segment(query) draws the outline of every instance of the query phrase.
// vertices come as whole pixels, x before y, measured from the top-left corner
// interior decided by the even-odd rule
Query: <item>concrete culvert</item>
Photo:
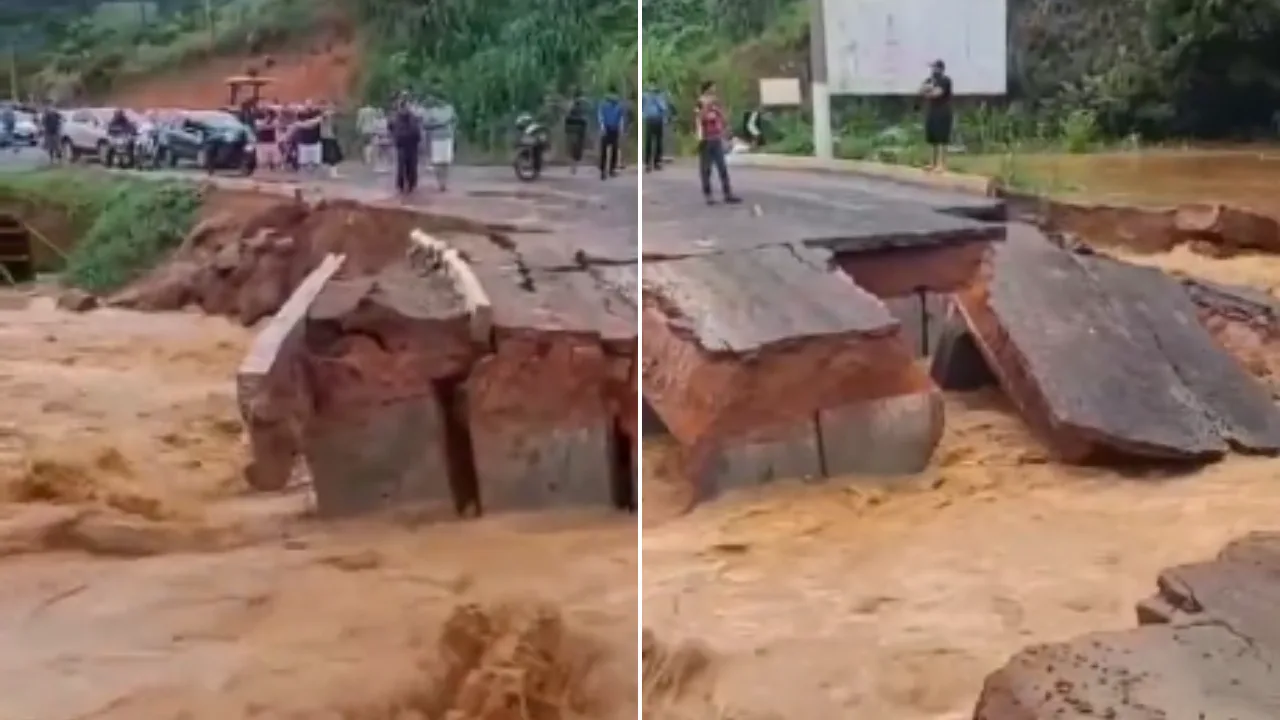
[[[31,232],[19,219],[11,215],[0,215],[0,284],[17,284],[32,281],[36,272]]]

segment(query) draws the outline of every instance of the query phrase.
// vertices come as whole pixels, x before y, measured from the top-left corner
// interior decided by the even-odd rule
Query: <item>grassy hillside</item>
[[[473,147],[505,142],[513,118],[522,111],[539,112],[553,119],[574,87],[596,96],[612,89],[633,96],[638,52],[634,0],[436,0],[426,3],[416,0],[214,0],[212,15],[205,15],[203,0],[109,3],[92,0],[53,0],[38,6],[34,0],[5,0],[9,20],[39,41],[22,47],[23,93],[71,98],[99,95],[157,73],[170,73],[220,55],[266,53],[339,22],[355,29],[360,48],[357,96],[383,103],[398,89],[441,93],[455,101],[465,138]]]

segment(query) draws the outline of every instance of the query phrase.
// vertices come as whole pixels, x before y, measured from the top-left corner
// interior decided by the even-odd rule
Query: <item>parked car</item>
[[[224,111],[184,111],[165,116],[160,130],[162,161],[173,168],[181,162],[190,162],[201,168],[207,168],[206,150],[215,139],[223,146],[243,146],[247,143],[251,152],[253,139],[248,128],[234,116]],[[217,169],[223,169],[224,158],[219,156]],[[224,161],[238,165],[229,155]]]
[[[37,145],[39,141],[40,132],[36,117],[37,116],[20,110],[17,114],[14,135],[15,141],[19,144],[33,147]]]
[[[36,145],[39,137],[39,132],[34,116],[24,110],[23,106],[6,103],[0,103],[0,107],[10,107],[14,108],[15,122],[13,136],[13,144],[19,147]]]
[[[91,159],[105,164],[110,153],[110,145],[107,135],[108,124],[118,108],[83,108],[63,112],[62,145],[64,158],[74,161],[83,158]],[[134,111],[126,109],[125,113],[136,127],[141,131],[149,124],[146,118]]]

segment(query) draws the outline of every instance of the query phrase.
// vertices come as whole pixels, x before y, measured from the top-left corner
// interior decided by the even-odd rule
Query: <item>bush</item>
[[[76,239],[68,254],[64,277],[68,284],[96,293],[102,293],[117,289],[153,267],[181,242],[194,224],[200,204],[199,190],[193,184],[185,183],[129,179],[97,172],[58,169],[0,175],[0,198],[57,209],[65,213],[73,227],[84,228],[83,235]]]

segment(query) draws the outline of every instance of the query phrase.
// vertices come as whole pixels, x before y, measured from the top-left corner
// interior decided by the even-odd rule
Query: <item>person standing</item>
[[[923,84],[921,90],[925,103],[925,116],[924,125],[926,141],[932,148],[932,162],[928,169],[936,171],[945,171],[947,150],[950,144],[953,125],[952,102],[952,81],[945,71],[945,63],[940,59],[934,61],[930,67],[930,76]]]
[[[620,143],[624,128],[625,109],[616,92],[611,90],[598,108],[598,121],[600,129],[600,151],[599,166],[601,181],[618,175],[619,168]]]
[[[402,96],[399,100],[395,112],[389,120],[389,128],[394,144],[396,160],[396,187],[403,197],[417,190],[419,151],[422,138],[420,119],[413,111],[407,97]]]
[[[727,127],[726,116],[716,96],[714,82],[708,81],[703,83],[695,112],[701,186],[705,201],[709,205],[714,204],[711,183],[711,174],[713,166],[718,174],[724,201],[730,204],[742,202],[732,191],[726,160],[725,138]]]
[[[337,136],[336,107],[331,102],[326,104],[321,110],[319,129],[321,148],[321,160],[331,178],[339,177],[338,168],[343,158],[342,151]]]
[[[6,103],[0,106],[0,148],[8,148],[12,147],[16,150],[16,144],[15,135],[17,120],[16,112],[13,105]]]
[[[642,97],[643,135],[644,163],[646,171],[656,171],[662,169],[664,145],[664,132],[670,116],[668,99],[665,93],[659,90],[655,84],[651,84]]]
[[[454,141],[457,118],[454,107],[442,98],[433,95],[429,98],[425,109],[423,123],[429,142],[429,158],[436,177],[439,190],[443,192],[447,190],[448,171],[454,161]]]
[[[321,127],[322,113],[312,101],[308,100],[298,114],[293,133],[293,138],[297,148],[298,164],[303,171],[313,171],[319,168],[323,162]]]
[[[564,121],[564,128],[567,152],[571,165],[571,173],[575,174],[584,154],[588,129],[589,103],[576,88],[572,93],[570,103]]]

